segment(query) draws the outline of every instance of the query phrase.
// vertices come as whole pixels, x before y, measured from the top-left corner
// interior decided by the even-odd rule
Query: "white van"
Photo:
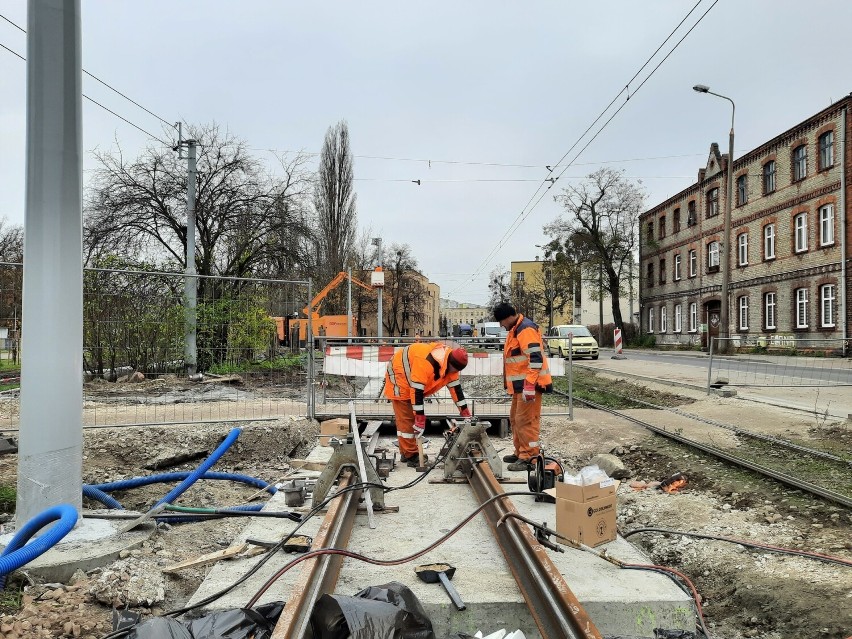
[[[474,332],[474,336],[481,347],[486,348],[502,348],[507,333],[506,329],[502,328],[498,322],[480,322],[475,325]]]

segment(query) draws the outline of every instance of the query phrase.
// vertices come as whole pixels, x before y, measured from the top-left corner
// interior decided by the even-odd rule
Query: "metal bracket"
[[[330,445],[334,451],[328,463],[317,480],[313,493],[313,504],[318,504],[325,499],[332,486],[344,468],[350,468],[358,478],[358,482],[365,482],[377,484],[368,488],[375,510],[384,510],[384,490],[379,486],[382,482],[374,466],[370,463],[365,463],[367,478],[360,477],[357,453],[351,432],[346,440],[331,438]]]
[[[471,464],[480,461],[487,461],[495,477],[501,480],[503,467],[502,461],[486,433],[489,422],[469,421],[457,422],[455,437],[446,443],[449,448],[444,461],[444,476],[445,480],[462,478],[468,475]]]

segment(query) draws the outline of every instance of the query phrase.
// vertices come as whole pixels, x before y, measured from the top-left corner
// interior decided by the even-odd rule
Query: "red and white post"
[[[623,353],[622,330],[618,328],[614,328],[614,346],[615,354],[613,355],[613,359],[624,359]]]

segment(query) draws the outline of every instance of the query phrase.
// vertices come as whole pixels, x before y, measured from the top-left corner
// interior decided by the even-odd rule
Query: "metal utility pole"
[[[383,315],[383,310],[382,306],[383,298],[383,288],[378,288],[377,291],[378,297],[377,320],[377,337],[382,338],[383,336],[383,327],[382,323]],[[381,238],[373,238],[372,242],[377,248],[377,258],[376,260],[378,268],[382,266],[382,250],[381,248],[382,242]]]
[[[350,267],[347,271],[348,276],[347,281],[347,336],[351,342],[352,332],[352,272]]]
[[[603,267],[602,262],[599,265],[599,316],[600,320],[599,331],[599,344],[602,348],[603,344],[604,317],[603,304]]]
[[[172,150],[179,152],[179,159],[183,159],[183,147],[187,146],[187,212],[186,235],[185,264],[185,372],[188,377],[197,373],[197,321],[196,317],[197,299],[197,277],[195,265],[196,245],[195,235],[196,227],[196,191],[197,171],[196,166],[197,142],[191,139],[182,140],[182,123],[176,123],[179,133],[179,142]]]
[[[25,235],[23,297],[22,365],[16,511],[18,529],[46,509],[64,503],[82,509],[83,305],[82,232],[82,105],[81,0],[32,0],[28,1],[27,32]]]

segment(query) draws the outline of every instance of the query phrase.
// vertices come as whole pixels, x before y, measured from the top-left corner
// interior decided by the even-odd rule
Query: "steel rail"
[[[595,409],[604,411],[632,422],[665,437],[667,437],[687,446],[700,450],[715,457],[771,478],[785,484],[847,507],[852,509],[852,499],[848,496],[822,487],[807,481],[747,460],[734,456],[720,449],[682,436],[624,413],[584,399],[577,400]]]
[[[509,514],[518,514],[515,508],[508,498],[495,500],[482,511],[501,549],[541,634],[544,639],[601,639],[602,636],[584,610],[544,548],[534,537],[527,526],[521,524],[515,518],[500,519]],[[479,502],[483,503],[504,492],[487,462],[472,465],[469,483]]]
[[[343,555],[329,554],[307,561],[291,591],[291,595],[286,603],[270,639],[308,639],[310,627],[310,616],[316,602],[322,594],[330,594],[334,591],[344,559]],[[346,491],[341,497],[333,499],[324,519],[314,539],[313,548],[334,548],[343,549],[347,547],[353,526],[361,490]],[[352,471],[346,470],[341,475],[338,485],[338,491],[345,489],[353,482]]]

